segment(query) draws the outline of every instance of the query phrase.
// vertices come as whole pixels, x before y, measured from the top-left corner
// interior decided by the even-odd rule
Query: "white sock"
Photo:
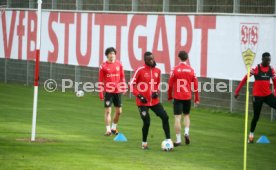
[[[185,127],[185,134],[183,135],[189,135],[189,128]]]
[[[147,145],[147,142],[142,142],[142,146]]]
[[[254,136],[254,132],[250,132],[249,136]]]
[[[106,126],[106,128],[107,132],[111,132],[110,126]]]
[[[181,143],[181,134],[176,134],[176,143]]]
[[[112,124],[111,130],[112,128],[112,130],[116,130],[117,124],[113,123]]]

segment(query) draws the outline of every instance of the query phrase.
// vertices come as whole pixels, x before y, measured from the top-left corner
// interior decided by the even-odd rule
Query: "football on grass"
[[[174,146],[172,140],[165,140],[163,141],[162,141],[161,145],[161,149],[164,151],[169,151],[173,150]]]
[[[83,97],[84,95],[84,91],[80,90],[79,89],[76,93],[76,96],[79,97]]]

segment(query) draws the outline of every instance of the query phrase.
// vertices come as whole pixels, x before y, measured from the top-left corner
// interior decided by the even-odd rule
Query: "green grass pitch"
[[[129,142],[117,142],[113,141],[114,136],[104,137],[105,128],[103,114],[103,104],[96,94],[87,94],[82,98],[77,98],[73,92],[63,93],[59,92],[49,93],[39,87],[39,94],[37,124],[37,138],[41,141],[32,143],[28,141],[31,135],[33,88],[20,85],[0,84],[0,169],[122,169],[216,169],[243,169],[243,147],[244,117],[240,114],[234,114],[197,108],[191,110],[191,145],[178,147],[170,152],[161,151],[160,145],[164,137],[160,119],[151,112],[151,125],[148,139],[150,150],[145,151],[141,149],[141,129],[142,125],[134,99],[123,97],[123,109],[118,128],[127,138]],[[248,145],[248,169],[276,169],[276,123],[263,118],[259,122],[255,134],[256,138],[263,134],[270,138],[271,144],[254,144]],[[169,115],[172,139],[175,140],[174,125],[174,120],[171,103],[163,103]]]

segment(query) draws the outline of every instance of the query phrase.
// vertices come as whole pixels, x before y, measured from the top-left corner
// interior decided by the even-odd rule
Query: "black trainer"
[[[186,134],[184,135],[185,139],[185,144],[188,144],[186,145],[190,144],[190,140],[189,135]]]
[[[173,143],[174,147],[181,146],[182,145],[181,142],[177,143],[175,142]]]
[[[118,135],[119,131],[116,129],[112,129],[111,132],[113,134]]]

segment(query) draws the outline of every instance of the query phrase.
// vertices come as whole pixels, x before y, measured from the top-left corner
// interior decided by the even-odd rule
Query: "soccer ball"
[[[161,149],[164,151],[169,151],[173,150],[174,146],[172,140],[167,140],[167,139],[163,141],[162,141],[161,145]]]
[[[79,89],[76,93],[76,96],[79,97],[83,97],[84,95],[84,91],[80,90]]]

